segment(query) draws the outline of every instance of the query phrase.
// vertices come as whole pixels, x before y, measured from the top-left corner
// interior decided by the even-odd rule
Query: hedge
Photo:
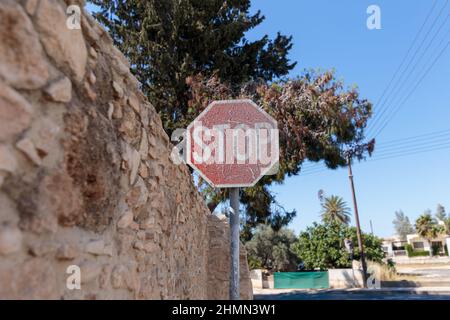
[[[410,244],[407,244],[405,247],[405,248],[407,252],[408,257],[412,257],[429,256],[430,254],[430,252],[426,250],[414,250]]]

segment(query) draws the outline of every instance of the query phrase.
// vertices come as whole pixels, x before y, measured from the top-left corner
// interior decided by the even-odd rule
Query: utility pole
[[[353,177],[351,165],[351,154],[349,153],[347,157],[349,178],[351,187],[355,216],[356,225],[357,231],[357,235],[358,245],[360,253],[361,264],[363,271],[363,287],[367,289],[367,270],[364,253],[362,238],[360,226],[358,210],[354,184],[353,179]]]
[[[240,225],[239,218],[239,188],[229,188],[230,205],[232,209],[230,215],[230,262],[231,260],[230,269],[230,288],[229,294],[230,296],[230,300],[240,300],[240,284],[239,257],[240,259],[239,246],[240,242],[239,237],[239,229]]]
[[[371,219],[370,222],[371,234],[374,235],[372,221]]]

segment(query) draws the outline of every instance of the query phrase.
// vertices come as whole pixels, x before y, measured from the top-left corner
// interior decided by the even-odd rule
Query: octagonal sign
[[[246,187],[253,186],[263,176],[267,174],[273,174],[277,167],[279,158],[279,140],[277,122],[269,115],[250,100],[225,100],[212,102],[188,127],[186,136],[187,146],[186,162],[195,170],[213,187]]]

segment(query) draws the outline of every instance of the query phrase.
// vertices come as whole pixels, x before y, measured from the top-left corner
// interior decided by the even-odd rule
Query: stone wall
[[[67,29],[66,5],[83,4],[78,1],[44,0],[1,0],[0,5],[0,298],[58,299],[184,299],[227,298],[226,280],[228,273],[226,265],[216,265],[214,257],[228,255],[228,248],[221,243],[228,235],[222,222],[214,221],[193,183],[187,166],[173,164],[170,159],[171,144],[153,107],[139,91],[139,83],[129,71],[129,62],[113,45],[110,37],[89,15],[83,12],[80,29]],[[81,290],[70,290],[66,287],[67,269],[72,264],[81,268]],[[251,298],[251,288],[245,287],[242,297]],[[248,269],[242,268],[243,282],[248,278]],[[220,290],[210,290],[207,284],[220,285]],[[246,259],[243,254],[241,267]]]
[[[228,297],[229,291],[229,271],[231,262],[229,252],[230,244],[229,231],[230,233],[228,222],[225,216],[221,216],[209,215],[208,217],[209,247],[208,264],[211,271],[208,278],[208,295],[209,299],[223,299],[223,297]],[[253,299],[253,292],[246,252],[244,247],[241,243],[240,248],[240,294],[241,298],[246,300]]]
[[[328,269],[329,285],[330,288],[362,288],[364,283],[362,270],[357,269],[353,269],[348,268],[348,269]]]

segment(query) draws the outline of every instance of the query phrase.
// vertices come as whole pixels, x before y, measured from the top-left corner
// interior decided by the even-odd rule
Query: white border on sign
[[[233,100],[218,100],[214,101],[207,106],[208,107],[188,125],[186,135],[186,151],[187,149],[186,160],[187,164],[193,168],[198,174],[214,188],[225,188],[248,187],[252,187],[268,172],[276,165],[279,163],[279,150],[277,150],[278,157],[277,157],[276,161],[271,164],[265,169],[261,172],[259,178],[255,180],[252,184],[214,184],[210,179],[205,176],[201,170],[194,165],[191,161],[191,143],[190,130],[196,121],[199,121],[214,105],[219,104],[244,104],[244,103],[252,105],[254,107],[260,112],[273,124],[276,130],[278,129],[276,121],[264,110],[250,99],[237,99]],[[278,130],[276,132],[276,140],[279,141],[279,135]]]

